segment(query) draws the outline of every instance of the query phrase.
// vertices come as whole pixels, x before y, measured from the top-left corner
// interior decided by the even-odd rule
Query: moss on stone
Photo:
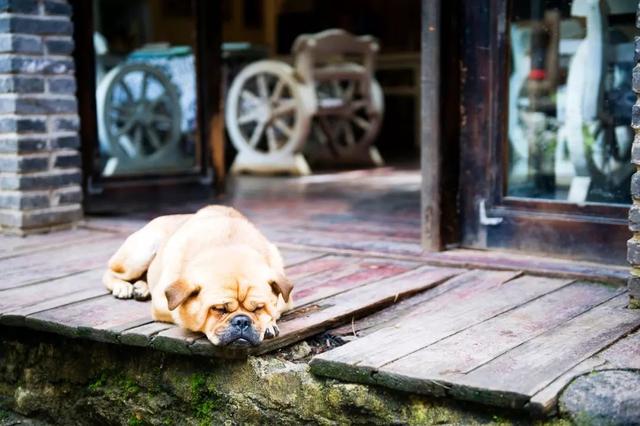
[[[176,425],[207,424],[398,424],[417,425],[440,424],[503,424],[523,420],[510,412],[483,409],[477,406],[398,392],[373,386],[345,383],[312,375],[306,363],[294,363],[273,355],[249,358],[245,361],[231,361],[167,354],[151,350],[85,341],[55,338],[45,334],[16,332],[12,335],[0,328],[0,345],[4,362],[0,364],[0,398],[9,410],[63,424]]]

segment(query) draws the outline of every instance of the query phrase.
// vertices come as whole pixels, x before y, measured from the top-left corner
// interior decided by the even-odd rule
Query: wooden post
[[[640,108],[637,103],[632,109],[632,127],[636,133],[632,147],[632,162],[637,169],[636,173],[632,176],[631,185],[632,205],[629,214],[629,229],[633,232],[633,236],[627,243],[627,259],[631,266],[631,275],[628,281],[629,295],[630,298],[629,303],[629,308],[640,308]],[[640,62],[636,52],[636,65],[633,70],[632,86],[635,93],[640,97]],[[640,38],[636,38],[635,43],[635,50],[637,53],[640,48]],[[639,3],[636,26],[640,28],[640,5]]]
[[[197,8],[197,48],[196,63],[198,79],[199,107],[199,120],[204,129],[203,136],[209,148],[210,161],[214,171],[214,180],[217,191],[223,192],[226,174],[226,167],[224,159],[224,152],[225,148],[222,89],[222,56],[221,52],[222,36],[222,17],[221,2],[215,1],[200,0],[196,2]]]
[[[441,231],[441,171],[442,161],[441,157],[440,118],[440,66],[441,0],[422,0],[421,60],[421,153],[422,191],[421,195],[422,245],[425,250],[432,251],[440,251],[444,246]]]

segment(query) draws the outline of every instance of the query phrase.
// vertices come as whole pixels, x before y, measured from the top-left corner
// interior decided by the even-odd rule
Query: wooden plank
[[[458,304],[470,298],[474,294],[485,289],[497,287],[522,275],[520,271],[510,272],[503,271],[499,273],[483,271],[470,271],[433,288],[396,303],[385,309],[330,331],[331,334],[344,336],[348,335],[352,336],[355,330],[357,337],[363,337],[385,327],[396,325],[409,313],[419,311],[424,304],[438,296],[462,286],[472,281],[480,281],[481,285],[477,283],[473,286],[473,292],[466,289],[451,294],[457,299]]]
[[[294,265],[286,268],[287,277],[294,282],[294,288],[297,287],[297,280],[315,274],[331,270],[340,269],[344,268],[347,265],[357,262],[358,259],[350,256],[337,256],[331,255],[318,258],[299,264]]]
[[[315,259],[322,257],[326,255],[326,253],[315,251],[302,250],[290,249],[280,249],[280,252],[283,258],[284,264],[289,267]]]
[[[152,338],[150,346],[156,349],[168,352],[187,354],[192,354],[188,347],[195,341],[203,337],[203,333],[194,332],[177,327],[172,327],[159,332]]]
[[[577,376],[589,373],[593,371],[609,369],[640,369],[640,330],[630,335],[621,339],[609,347],[597,354],[583,361],[563,374],[547,386],[531,397],[530,401],[526,404],[526,408],[535,416],[544,416],[556,412],[558,397],[561,391]]]
[[[420,306],[419,312],[414,312],[404,318],[402,322],[395,326],[386,328],[315,357],[311,362],[312,370],[320,374],[333,376],[346,373],[352,378],[371,381],[373,372],[377,372],[383,366],[447,337],[502,313],[510,310],[538,297],[567,285],[570,281],[526,276],[478,293],[473,291],[474,282],[439,296]],[[458,301],[457,294],[467,292],[471,295],[462,303]]]
[[[106,267],[109,258],[124,240],[120,237],[116,238],[111,237],[89,243],[76,245],[63,249],[52,249],[25,255],[15,258],[0,260],[0,268],[3,272],[3,278],[0,282],[0,291],[62,277],[97,268]]]
[[[176,328],[174,324],[159,322],[151,322],[125,330],[120,332],[117,338],[120,343],[129,345],[146,347],[149,346],[152,340],[155,335],[170,328]]]
[[[39,312],[84,300],[107,294],[108,290],[103,286],[100,279],[103,270],[93,270],[86,272],[39,284],[11,289],[3,292],[0,301],[0,323],[7,325],[24,325],[26,316]]]
[[[105,232],[85,229],[74,229],[44,234],[39,234],[24,236],[0,236],[0,259],[19,256],[20,255],[46,250],[57,247],[61,247],[83,243],[92,240],[104,238],[111,235]]]
[[[124,300],[116,299],[111,294],[79,302],[27,316],[24,323],[28,327],[40,330],[53,332],[73,337],[85,337],[100,341],[117,342],[118,331],[148,322],[151,318],[150,309],[150,303],[131,300]]]
[[[419,380],[430,382],[454,382],[458,376],[466,374],[518,346],[556,327],[560,326],[565,322],[614,297],[622,292],[602,285],[582,283],[574,283],[542,297],[513,310],[472,327],[384,366],[378,373],[380,383],[385,382],[381,376],[393,375],[396,382],[399,376],[410,377],[412,383]]]
[[[330,330],[331,334],[343,336],[363,337],[383,328],[395,325],[403,319],[408,313],[418,311],[423,304],[436,297],[453,290],[473,280],[477,280],[480,276],[487,288],[496,287],[522,275],[520,271],[510,272],[502,272],[498,274],[490,274],[485,271],[470,271],[433,288],[396,303],[385,309],[362,318],[349,324]],[[468,299],[471,294],[466,290],[457,294],[458,300]],[[473,291],[481,291],[483,287],[476,285]]]
[[[385,261],[381,259],[354,259],[357,261],[342,268],[337,268],[299,280],[296,284],[294,299],[297,307],[305,305],[327,297],[342,293],[375,280],[381,280],[405,272],[418,266],[418,263],[397,261]]]
[[[449,394],[458,398],[514,408],[522,408],[532,396],[550,384],[567,371],[640,326],[640,313],[625,308],[628,296],[623,294],[569,321],[562,326],[548,332],[502,355],[462,377],[456,379],[456,386],[449,389]]]
[[[420,291],[437,286],[448,279],[463,272],[462,270],[449,268],[434,268],[425,266],[381,281],[377,281],[319,301],[316,310],[303,308],[303,314],[295,310],[282,318],[279,324],[280,332],[279,337],[263,342],[260,347],[252,349],[248,352],[256,354],[268,352],[304,338],[323,331],[337,324],[382,308]]]

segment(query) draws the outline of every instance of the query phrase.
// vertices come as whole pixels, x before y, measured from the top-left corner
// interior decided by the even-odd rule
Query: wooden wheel
[[[287,64],[275,61],[259,61],[244,68],[234,80],[229,90],[225,116],[228,133],[234,146],[240,151],[262,156],[278,156],[298,152],[304,143],[308,134],[314,102],[302,83],[294,78],[293,69]]]
[[[338,158],[348,156],[355,152],[361,152],[367,149],[373,142],[382,122],[384,103],[383,94],[379,84],[374,79],[371,83],[368,96],[358,91],[358,82],[351,80],[345,82],[333,81],[320,83],[317,89],[320,105],[324,103],[328,105],[327,109],[334,112],[318,115],[314,121],[313,128],[313,138],[322,145],[328,145],[329,150]]]
[[[100,84],[98,91],[98,114],[101,146],[110,154],[119,158],[138,159],[149,157],[177,143],[180,137],[181,110],[177,90],[161,70],[149,65],[137,63],[122,65],[109,72]]]

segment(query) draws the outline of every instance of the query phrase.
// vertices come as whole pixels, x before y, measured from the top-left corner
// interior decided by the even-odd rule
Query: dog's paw
[[[133,298],[139,301],[144,301],[150,299],[150,292],[147,283],[144,281],[140,280],[133,284]]]
[[[132,298],[133,294],[133,285],[127,282],[118,282],[114,284],[112,292],[113,296],[120,299],[128,299]]]
[[[274,323],[274,324],[268,326],[265,330],[264,338],[266,339],[270,339],[278,336],[280,333],[278,326]]]

